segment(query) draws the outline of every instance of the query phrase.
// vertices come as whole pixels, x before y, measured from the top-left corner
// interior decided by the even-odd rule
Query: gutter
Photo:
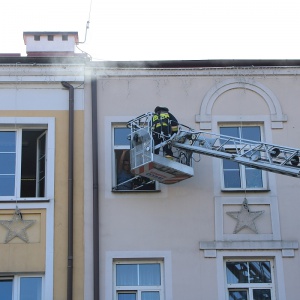
[[[66,82],[61,82],[62,85],[69,90],[69,126],[68,149],[68,253],[67,276],[67,300],[73,300],[73,179],[74,157],[74,87],[70,84]]]
[[[98,180],[98,137],[97,106],[97,81],[94,77],[91,82],[92,111],[92,154],[93,176],[93,268],[93,278],[94,296],[94,300],[100,300],[99,289],[99,228],[99,215]]]

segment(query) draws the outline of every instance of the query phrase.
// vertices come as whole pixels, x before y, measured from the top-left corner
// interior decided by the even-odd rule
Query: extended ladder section
[[[172,136],[163,136],[161,144],[154,146],[152,135],[152,119],[153,113],[147,113],[136,118],[128,122],[128,125],[131,129],[131,168],[136,175],[141,175],[158,181],[164,183],[174,183],[193,176],[193,170],[192,166],[193,156],[196,153],[233,161],[250,167],[295,177],[300,177],[300,168],[299,163],[300,149],[285,147],[273,144],[248,140],[202,131],[195,131],[185,126],[181,125],[178,133]],[[154,150],[165,145],[168,144],[173,147],[174,156],[172,160],[167,159],[160,155],[155,155]],[[188,130],[182,130],[184,127]]]

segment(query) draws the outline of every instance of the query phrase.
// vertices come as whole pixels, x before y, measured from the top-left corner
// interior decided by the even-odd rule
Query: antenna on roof
[[[87,35],[87,31],[89,28],[90,20],[91,10],[92,4],[92,0],[91,0],[90,5],[89,15],[88,20],[86,24],[85,37],[83,42],[78,42],[78,44],[82,44],[86,42]]]
[[[86,42],[87,32],[88,28],[89,30],[89,25],[90,21],[87,21],[86,25],[85,36],[85,37],[83,42],[78,42],[78,44],[82,44]]]

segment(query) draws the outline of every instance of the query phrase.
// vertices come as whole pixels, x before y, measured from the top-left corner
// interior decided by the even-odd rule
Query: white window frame
[[[16,150],[15,191],[16,191],[14,195],[10,196],[0,196],[0,201],[14,201],[18,200],[35,201],[48,200],[54,198],[54,160],[55,138],[55,124],[54,118],[34,118],[20,117],[12,118],[0,117],[0,130],[11,131],[17,131]],[[20,197],[21,163],[21,142],[22,144],[21,135],[21,131],[24,129],[44,129],[47,131],[46,138],[46,150],[47,156],[45,170],[46,174],[45,187],[45,193],[44,197],[32,197],[28,198]]]
[[[23,274],[25,275],[19,274],[21,275],[15,275],[1,276],[1,273],[0,275],[0,281],[3,280],[11,280],[12,282],[12,299],[10,300],[17,300],[21,299],[21,279],[24,278],[41,278],[41,298],[42,300],[45,299],[45,283],[44,276],[43,274],[27,275]]]
[[[118,300],[118,294],[123,293],[130,293],[128,292],[134,293],[137,295],[136,300],[141,300],[141,293],[144,292],[151,291],[155,292],[159,292],[160,296],[160,300],[164,300],[164,288],[163,290],[164,284],[163,261],[161,260],[143,259],[145,260],[134,260],[118,259],[114,261],[114,300]],[[150,263],[155,263],[160,265],[160,272],[161,284],[158,286],[139,286],[141,285],[133,286],[117,286],[116,283],[116,266],[122,264],[152,264]]]
[[[226,275],[225,260],[250,260],[250,259],[257,260],[273,260],[274,265],[273,272],[274,288],[276,288],[276,298],[271,300],[275,300],[279,299],[282,300],[286,300],[285,286],[285,282],[282,255],[282,250],[261,250],[257,251],[249,250],[240,250],[236,251],[230,250],[225,250],[223,251],[217,251],[217,257],[216,255],[217,265],[217,280],[218,296],[218,300],[228,300],[227,286],[226,279]]]
[[[239,164],[241,187],[225,187],[225,177],[224,173],[223,160],[220,160],[221,178],[221,187],[222,191],[241,191],[245,190],[250,191],[261,191],[268,190],[268,181],[267,172],[262,170],[261,169],[262,183],[262,187],[255,187],[251,188],[246,186],[246,166]],[[262,123],[252,122],[248,122],[244,124],[239,124],[235,122],[231,123],[220,122],[218,126],[220,131],[222,127],[239,127],[237,128],[244,127],[260,127],[261,141],[265,140],[264,139],[264,134],[263,129],[264,127]],[[224,145],[224,148],[226,148],[226,150],[230,150],[235,151],[235,149],[239,147],[239,145]]]
[[[232,258],[230,259],[224,259],[225,282],[227,288],[226,289],[226,299],[228,300],[229,298],[229,291],[240,290],[247,290],[248,299],[246,300],[253,300],[253,290],[256,289],[270,289],[271,291],[271,299],[274,300],[276,299],[275,289],[275,285],[274,280],[275,280],[274,271],[274,263],[272,258],[263,258],[265,259],[260,258],[254,259],[256,258]],[[272,282],[270,283],[229,283],[227,282],[226,269],[226,263],[229,262],[250,262],[253,261],[266,261],[270,262],[271,270],[271,276]]]
[[[149,261],[147,262],[160,261],[163,265],[162,269],[163,275],[162,279],[163,285],[163,300],[173,300],[172,289],[172,257],[170,251],[106,251],[105,268],[105,299],[115,299],[114,284],[114,263],[119,260],[126,261]]]

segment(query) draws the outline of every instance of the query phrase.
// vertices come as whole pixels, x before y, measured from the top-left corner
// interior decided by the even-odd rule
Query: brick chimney
[[[26,48],[27,56],[34,57],[51,57],[74,56],[78,56],[75,53],[75,46],[78,42],[78,32],[23,32],[23,37]]]

